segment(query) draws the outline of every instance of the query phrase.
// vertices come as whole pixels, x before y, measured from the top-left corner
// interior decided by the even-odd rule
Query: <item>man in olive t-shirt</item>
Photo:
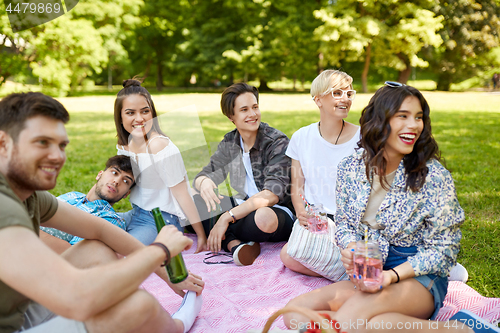
[[[40,223],[50,219],[55,213],[58,207],[56,198],[45,192],[36,192],[23,203],[19,199],[10,188],[7,183],[4,176],[0,172],[0,229],[9,226],[13,226],[17,225],[25,227],[37,232]],[[14,327],[20,327],[24,320],[21,311],[26,312],[30,301],[28,298],[7,286],[0,279],[0,316],[0,331],[2,326],[6,325]],[[11,307],[14,303],[15,307]]]
[[[121,229],[100,218],[84,212],[64,202],[59,202],[50,194],[44,191],[54,188],[58,175],[66,160],[65,147],[69,142],[64,125],[69,119],[68,113],[59,102],[40,93],[10,94],[0,101],[0,333],[10,333],[19,331],[60,333],[77,332],[155,332],[164,331],[181,332],[190,328],[201,304],[201,297],[194,295],[196,306],[189,313],[195,315],[172,318],[151,295],[138,287],[154,271],[179,295],[184,295],[183,290],[191,290],[201,294],[204,282],[193,273],[184,281],[176,285],[169,284],[166,272],[159,265],[165,261],[167,252],[163,247],[167,246],[172,257],[191,246],[192,241],[183,235],[174,227],[164,227],[156,239],[158,246],[145,246]],[[86,239],[59,256],[38,238],[40,223]],[[127,256],[126,260],[117,260],[116,253]],[[186,297],[194,294],[187,292]]]

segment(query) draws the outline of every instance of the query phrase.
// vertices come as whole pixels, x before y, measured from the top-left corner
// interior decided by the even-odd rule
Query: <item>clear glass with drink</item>
[[[379,250],[378,243],[373,241],[369,241],[365,243],[365,241],[357,241],[355,249],[353,261],[354,263],[353,274],[358,278],[362,278],[364,284],[369,287],[377,287],[381,285],[382,281],[382,275],[383,267],[381,254]]]
[[[357,241],[353,258],[354,266],[353,270],[353,274],[357,277],[363,274],[366,256],[365,250],[366,250],[364,241]]]
[[[383,269],[382,258],[379,248],[378,243],[373,241],[368,241],[367,246],[366,245],[367,251],[365,261],[365,266],[363,273],[363,280],[365,285],[371,287],[377,287],[381,285],[382,281],[382,273]]]
[[[328,232],[328,220],[327,215],[323,208],[323,204],[319,204],[315,205],[311,205],[306,208],[306,212],[308,216],[307,219],[310,232],[318,234],[324,234]]]

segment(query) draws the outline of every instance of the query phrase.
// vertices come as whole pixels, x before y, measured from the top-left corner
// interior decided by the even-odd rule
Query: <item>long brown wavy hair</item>
[[[433,137],[431,132],[430,109],[427,102],[419,90],[410,86],[404,86],[396,87],[384,86],[378,90],[370,100],[368,105],[364,108],[360,119],[361,133],[361,139],[358,143],[358,146],[364,149],[364,157],[366,165],[366,173],[367,177],[372,184],[374,173],[378,174],[381,178],[381,184],[386,190],[390,187],[385,176],[387,163],[384,157],[385,145],[391,132],[389,121],[400,108],[403,102],[407,97],[412,96],[416,97],[420,102],[423,112],[423,129],[411,153],[404,156],[403,161],[407,177],[406,190],[410,189],[415,193],[423,187],[428,170],[426,165],[427,161],[433,158],[439,161],[441,158],[437,143]]]

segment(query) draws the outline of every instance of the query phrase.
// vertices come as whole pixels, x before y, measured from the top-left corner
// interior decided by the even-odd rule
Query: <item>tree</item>
[[[136,73],[140,73],[146,78],[154,74],[157,90],[162,90],[164,83],[164,75],[166,68],[171,68],[171,64],[175,62],[179,55],[178,45],[184,42],[186,30],[190,23],[192,14],[192,9],[190,3],[186,0],[162,0],[160,1],[145,1],[140,11],[140,22],[134,30],[134,35],[130,36],[128,43],[130,47],[133,67]]]
[[[294,90],[298,78],[304,83],[305,78],[313,79],[318,73],[318,62],[319,42],[314,39],[314,31],[322,22],[314,17],[313,12],[322,7],[319,1],[283,0],[281,1],[267,1],[263,2],[262,29],[257,35],[259,42],[259,53],[257,57],[253,58],[256,77],[260,78],[261,84],[260,90],[266,86],[266,81],[274,79],[280,80],[283,76],[294,80]]]
[[[425,0],[410,2],[399,2],[395,0],[348,0],[336,2],[314,13],[325,23],[314,32],[322,43],[321,49],[326,61],[336,66],[340,66],[342,61],[350,62],[364,60],[364,66],[361,79],[364,93],[368,90],[367,81],[370,65],[372,61],[378,66],[385,66],[396,69],[400,72],[398,80],[404,83],[408,80],[412,66],[425,67],[429,64],[419,56],[420,50],[427,46],[438,46],[443,42],[437,32],[442,26],[443,17],[436,15],[428,9],[432,7],[433,2]]]
[[[9,77],[14,76],[18,76],[22,74],[26,75],[28,71],[29,60],[26,51],[27,41],[31,39],[32,35],[31,31],[27,30],[16,33],[11,30],[9,19],[7,15],[0,15],[0,31],[2,32],[0,35],[0,87],[4,84]],[[0,2],[0,12],[5,14],[5,9],[4,2]]]
[[[267,81],[278,80],[285,76],[295,79],[299,78],[303,80],[316,74],[318,42],[313,40],[313,31],[320,23],[312,14],[314,9],[320,9],[320,1],[284,0],[280,1],[264,0],[245,1],[241,0],[214,0],[210,1],[196,2],[193,25],[187,45],[187,54],[193,56],[194,62],[199,66],[194,70],[201,76],[206,77],[205,81],[219,79],[230,85],[237,78],[241,80],[260,79],[260,90],[268,90]]]
[[[255,57],[259,51],[259,43],[257,34],[263,29],[259,18],[262,12],[262,5],[256,1],[240,0],[197,0],[193,1],[192,21],[189,30],[189,38],[183,46],[184,54],[183,59],[191,59],[191,66],[199,81],[206,84],[214,80],[218,80],[230,84],[234,81],[235,77],[241,78],[247,76],[250,70],[249,57]]]
[[[69,16],[65,15],[44,25],[41,31],[37,33],[36,37],[29,41],[30,66],[34,75],[42,80],[43,84],[55,89],[55,94],[64,94],[74,89],[83,82],[83,80],[95,72],[100,73],[107,60],[107,53],[103,46],[103,39],[90,21],[83,19],[71,20]]]
[[[475,75],[491,66],[489,62],[489,51],[500,45],[500,1],[489,0],[485,1],[465,0],[439,0],[434,8],[435,14],[444,16],[444,28],[440,32],[444,42],[442,46],[429,52],[429,60],[432,64],[432,68],[437,75],[437,89],[442,90],[449,90],[451,84],[462,81]]]
[[[109,87],[113,82],[113,71],[123,74],[128,79],[132,74],[128,70],[130,66],[129,54],[124,44],[126,39],[135,36],[134,29],[140,23],[139,13],[140,9],[144,4],[143,0],[103,0],[99,1],[80,1],[78,5],[66,15],[71,15],[71,19],[84,19],[92,23],[93,26],[102,39],[102,46],[106,50],[107,62],[106,60],[107,71],[99,71],[91,77],[103,83],[107,80]]]

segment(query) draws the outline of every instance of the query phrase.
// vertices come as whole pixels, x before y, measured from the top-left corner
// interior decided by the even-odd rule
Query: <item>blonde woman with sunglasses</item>
[[[314,79],[311,86],[311,95],[320,112],[320,121],[299,129],[292,137],[286,153],[292,159],[291,188],[292,202],[298,219],[295,223],[308,229],[306,210],[302,196],[311,204],[317,205],[322,204],[326,212],[332,220],[336,210],[335,189],[337,169],[338,163],[345,157],[353,153],[360,138],[360,131],[359,127],[344,120],[348,115],[356,93],[352,86],[352,77],[340,70],[325,70]],[[347,275],[332,272],[329,267],[324,267],[326,263],[317,258],[307,261],[295,258],[287,253],[288,249],[288,244],[281,250],[281,258],[286,267],[300,273],[313,276],[323,276],[332,280],[347,279]],[[334,252],[335,245],[331,243],[330,251]],[[323,253],[324,258],[329,257]],[[294,228],[300,228],[296,224]]]

